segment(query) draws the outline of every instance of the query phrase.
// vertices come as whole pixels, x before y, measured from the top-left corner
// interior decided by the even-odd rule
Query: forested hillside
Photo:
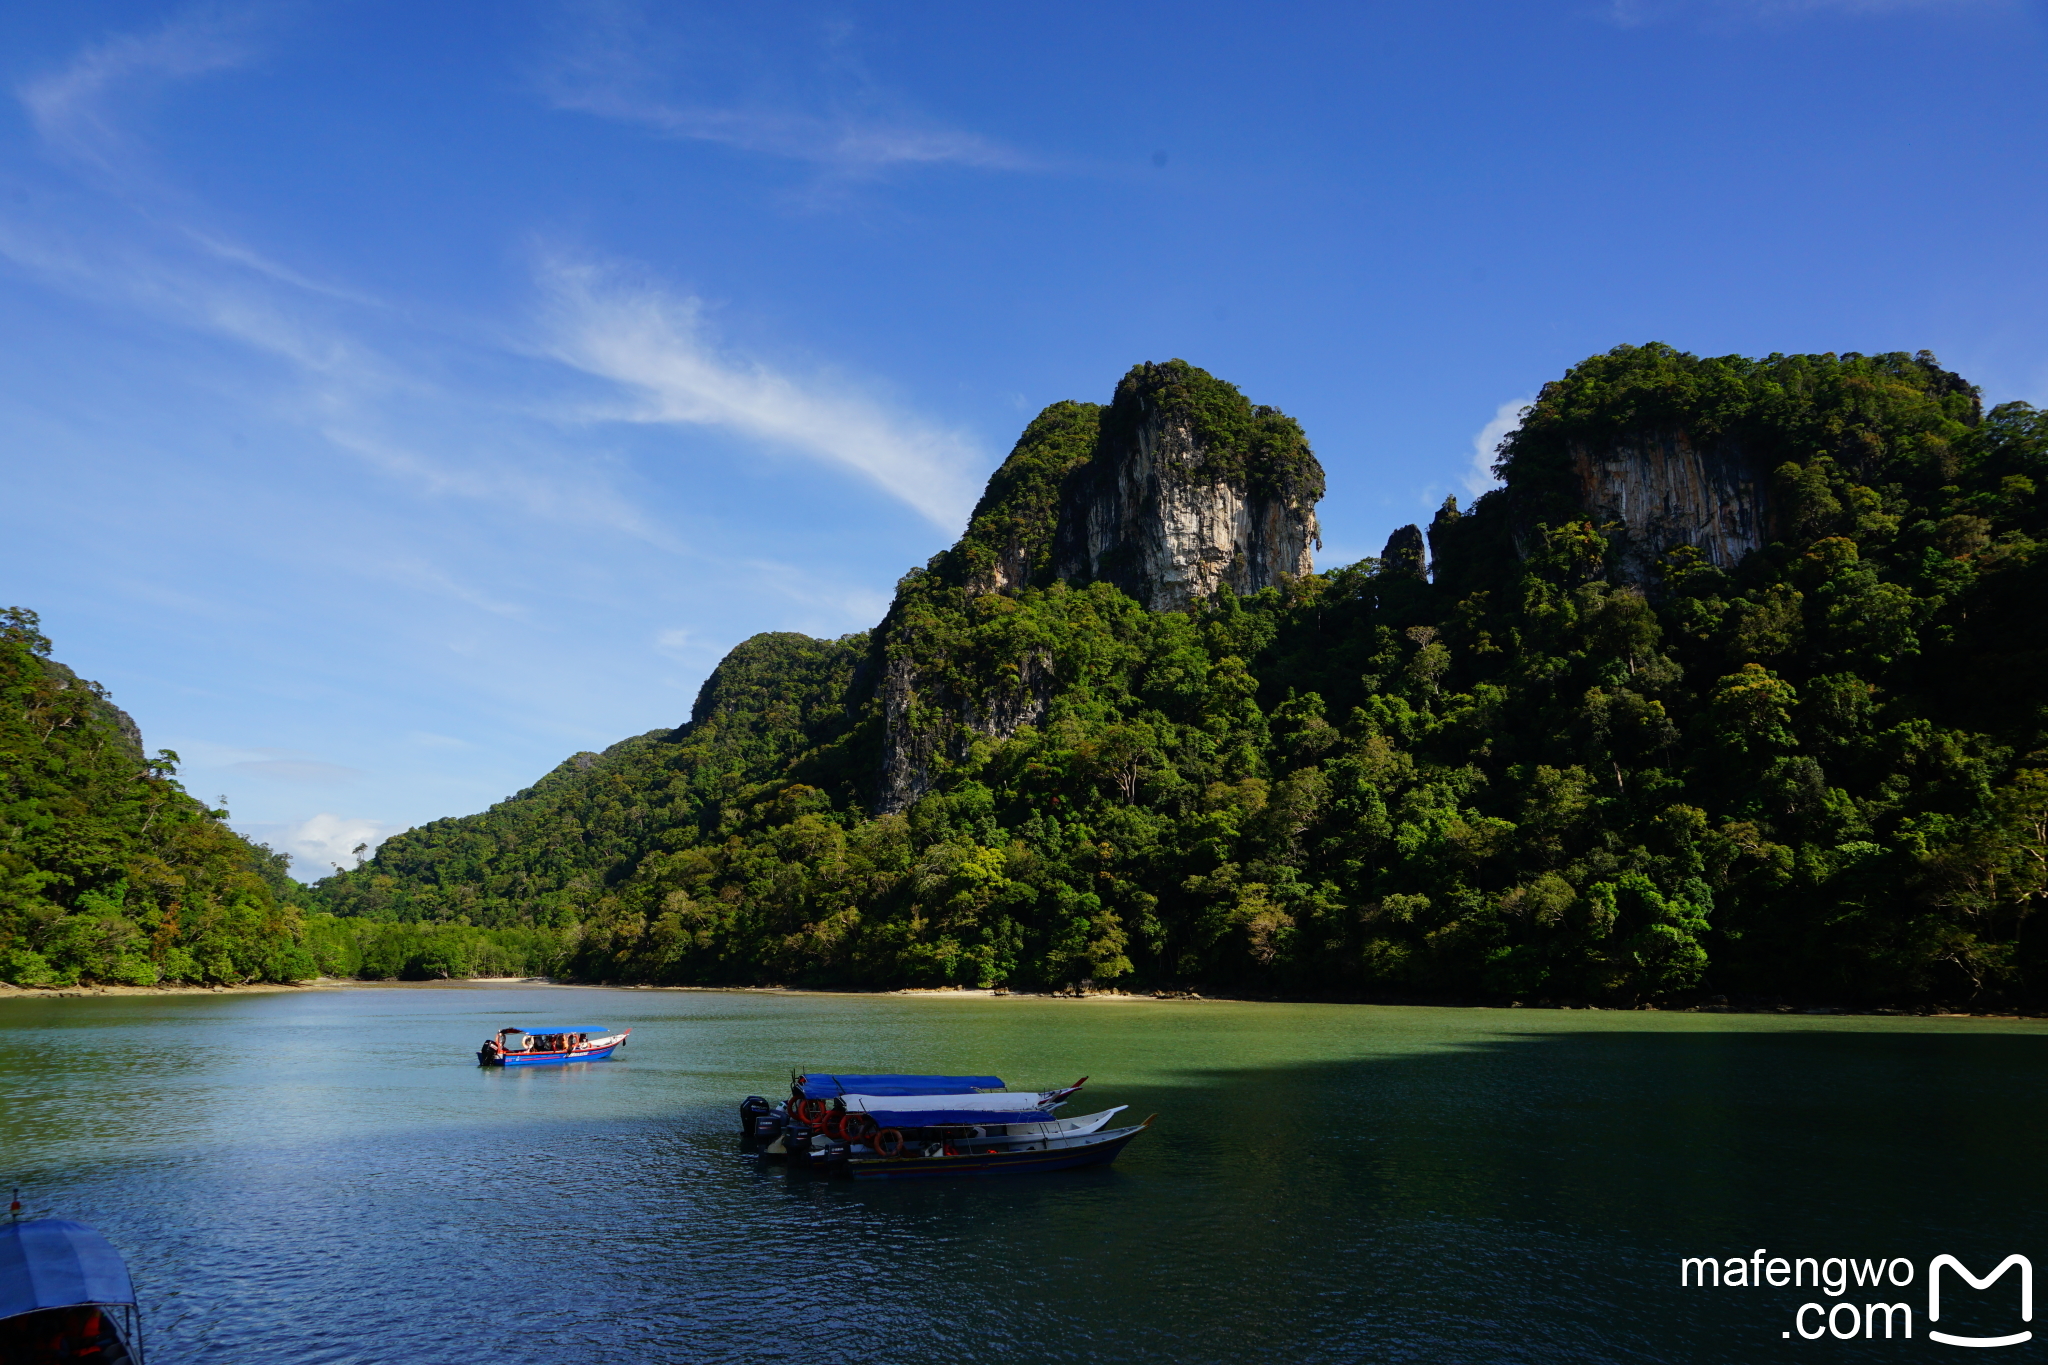
[[[1418,529],[1397,533],[1382,558],[1155,612],[1112,583],[1054,577],[1061,500],[1100,483],[1108,444],[1138,416],[1192,444],[1201,476],[1231,495],[1282,487],[1312,503],[1322,479],[1295,425],[1192,367],[1141,367],[1108,405],[1056,404],[1028,428],[957,547],[909,576],[875,632],[838,641],[756,636],[719,666],[686,725],[577,757],[492,811],[417,828],[322,889],[339,914],[419,925],[466,923],[560,934],[564,969],[589,980],[705,983],[1117,985],[1381,997],[1684,999],[1710,992],[1845,1004],[2041,998],[2048,973],[2030,912],[2048,884],[2048,642],[2042,629],[2048,417],[2021,403],[1981,413],[1974,389],[1923,354],[1701,358],[1650,345],[1596,356],[1549,385],[1500,454],[1505,487]]]
[[[110,703],[104,690],[48,658],[50,646],[33,611],[0,610],[0,979],[18,985],[217,983],[294,980],[316,975],[298,910],[289,904],[284,859],[235,835],[219,812],[188,795],[175,778],[176,755],[166,751],[145,759],[134,723]]]

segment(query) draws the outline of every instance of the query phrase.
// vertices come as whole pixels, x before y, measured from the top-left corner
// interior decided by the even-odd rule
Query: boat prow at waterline
[[[847,1173],[856,1179],[907,1179],[970,1175],[1011,1174],[1069,1169],[1112,1162],[1127,1144],[1151,1125],[1150,1117],[1143,1124],[1082,1135],[1046,1138],[1014,1146],[987,1145],[969,1140],[923,1144],[919,1151],[885,1156],[863,1147],[851,1149],[842,1161]]]
[[[554,1027],[538,1030],[508,1027],[487,1039],[477,1054],[479,1065],[511,1067],[593,1061],[607,1058],[630,1035],[631,1028],[610,1034],[591,1027]]]
[[[143,1365],[139,1310],[129,1274],[119,1253],[90,1225],[66,1219],[38,1218],[0,1224],[0,1361],[33,1365],[55,1362],[89,1361],[99,1365]]]

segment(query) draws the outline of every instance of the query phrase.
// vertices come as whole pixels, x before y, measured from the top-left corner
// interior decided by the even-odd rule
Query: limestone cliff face
[[[1138,366],[1120,385],[1095,456],[1067,477],[1053,547],[1053,576],[1070,581],[1107,581],[1153,610],[1181,610],[1227,586],[1243,596],[1312,571],[1311,549],[1320,543],[1314,507],[1323,489],[1322,470],[1292,422],[1269,408],[1254,408],[1233,390],[1183,362]],[[1210,387],[1227,389],[1237,404],[1214,404]]]
[[[1644,432],[1597,446],[1575,442],[1570,448],[1572,473],[1582,507],[1595,524],[1618,524],[1622,531],[1617,569],[1625,581],[1641,584],[1653,581],[1656,561],[1664,552],[1681,545],[1697,546],[1714,566],[1728,569],[1766,542],[1769,534],[1768,482],[1738,443],[1727,441],[1701,445],[1677,428]]]
[[[1048,711],[1055,675],[1051,658],[1035,650],[1020,659],[1017,678],[978,699],[964,698],[945,685],[923,682],[913,659],[892,657],[885,666],[880,689],[884,723],[884,741],[880,790],[875,803],[878,814],[905,810],[931,788],[933,761],[942,754],[957,760],[974,737],[1008,739],[1023,726],[1040,724]]]
[[[936,761],[961,759],[977,738],[1005,739],[1046,719],[1057,690],[1058,660],[1034,647],[963,676],[946,650],[975,599],[1052,584],[1108,582],[1151,610],[1183,610],[1227,587],[1243,596],[1311,571],[1324,474],[1296,423],[1274,409],[1252,405],[1236,388],[1179,360],[1137,366],[1120,382],[1111,405],[1056,403],[1033,422],[991,481],[960,543],[905,579],[879,635],[878,701],[884,735],[877,812],[901,812],[929,790]]]

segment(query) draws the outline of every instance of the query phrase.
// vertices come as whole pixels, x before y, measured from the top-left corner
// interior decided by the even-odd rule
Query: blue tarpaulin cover
[[[809,1072],[801,1075],[802,1091],[804,1098],[833,1099],[845,1094],[884,1095],[964,1094],[975,1091],[999,1091],[1006,1088],[1002,1078],[991,1076],[851,1075]]]
[[[516,1029],[500,1030],[500,1032],[509,1031],[519,1032],[534,1036],[583,1033],[594,1037],[607,1036],[612,1030],[599,1026],[547,1026],[533,1029]]]
[[[993,1111],[968,1109],[888,1111],[870,1109],[866,1113],[882,1128],[911,1128],[966,1125],[998,1125],[1051,1121],[1057,1116],[1044,1109]]]
[[[88,1304],[134,1304],[135,1297],[129,1275],[120,1255],[93,1227],[67,1219],[46,1218],[0,1224],[0,1319],[42,1310]]]

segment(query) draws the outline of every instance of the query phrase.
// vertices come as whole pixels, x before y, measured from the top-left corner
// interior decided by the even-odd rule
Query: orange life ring
[[[813,1098],[807,1098],[798,1102],[794,1109],[795,1116],[800,1123],[813,1128],[823,1127],[830,1114],[830,1106],[825,1100]]]
[[[871,1144],[878,1155],[887,1158],[892,1158],[900,1155],[904,1144],[903,1134],[894,1128],[883,1128],[874,1134]]]

